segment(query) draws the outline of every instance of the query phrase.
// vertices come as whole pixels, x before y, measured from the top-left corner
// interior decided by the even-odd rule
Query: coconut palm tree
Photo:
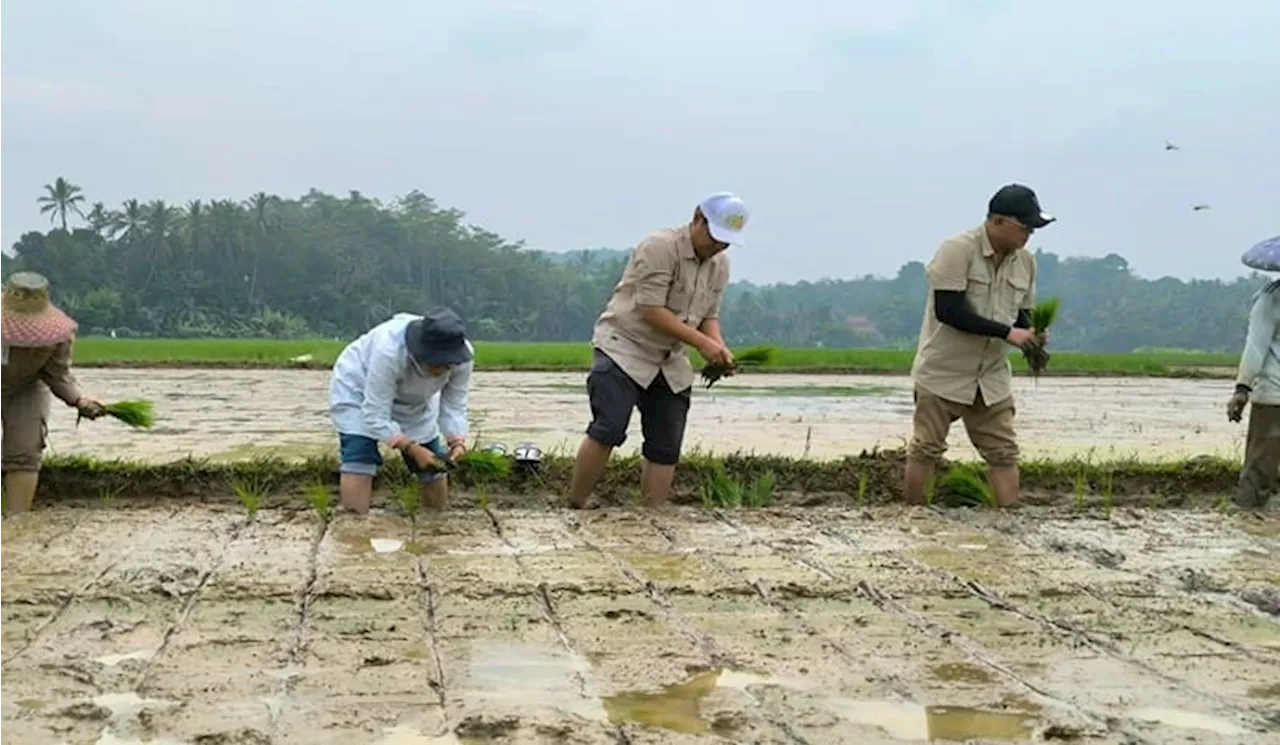
[[[39,197],[36,202],[41,205],[40,214],[49,214],[51,222],[59,221],[63,230],[67,230],[67,217],[69,211],[84,217],[79,205],[85,200],[81,188],[62,177],[58,177],[52,185],[45,184],[46,195]]]

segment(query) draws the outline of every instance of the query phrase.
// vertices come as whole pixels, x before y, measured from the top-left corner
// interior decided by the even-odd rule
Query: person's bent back
[[[368,331],[345,348],[334,364],[330,390],[330,416],[339,437],[342,506],[359,513],[367,512],[371,503],[373,478],[383,462],[379,449],[380,443],[400,452],[408,468],[421,481],[423,502],[436,509],[444,506],[448,495],[443,460],[453,461],[464,452],[468,431],[468,395],[475,351],[466,337],[463,321],[450,309],[439,308],[423,316],[402,313]]]

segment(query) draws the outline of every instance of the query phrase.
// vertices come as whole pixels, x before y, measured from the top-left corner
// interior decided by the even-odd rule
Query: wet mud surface
[[[1280,525],[1275,518],[1186,511],[1117,509],[1108,516],[1036,509],[1005,513],[916,509],[620,510],[566,511],[452,510],[411,521],[397,514],[339,515],[328,523],[305,511],[262,510],[251,520],[237,505],[189,504],[116,509],[55,506],[3,523],[3,742],[8,743],[169,743],[253,745],[264,743],[898,743],[902,742],[1275,743],[1280,735],[1280,617],[1264,600],[1280,583]]]
[[[149,432],[135,432],[112,420],[76,424],[74,411],[56,405],[50,423],[50,453],[166,462],[191,456],[235,461],[258,455],[307,457],[337,451],[327,412],[328,371],[284,370],[89,369],[77,371],[87,390],[104,399],[149,398],[156,403],[157,428]],[[1016,378],[1019,442],[1027,457],[1066,457],[1176,459],[1205,455],[1241,458],[1245,427],[1226,422],[1222,381],[1118,378]],[[736,375],[708,391],[696,386],[685,446],[722,453],[742,451],[798,457],[835,458],[876,448],[897,449],[910,437],[912,406],[910,378],[903,376],[805,375]],[[470,404],[473,434],[491,442],[535,441],[546,451],[574,451],[589,420],[584,373],[479,372],[474,377]],[[949,455],[965,461],[978,457],[958,422],[951,432]],[[639,451],[640,417],[634,416],[622,454]]]

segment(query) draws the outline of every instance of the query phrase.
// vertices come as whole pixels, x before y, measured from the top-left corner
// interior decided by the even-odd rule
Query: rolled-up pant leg
[[[14,391],[6,391],[0,409],[3,422],[2,461],[3,471],[40,471],[47,433],[47,422],[50,409],[51,395],[44,383],[37,383]]]

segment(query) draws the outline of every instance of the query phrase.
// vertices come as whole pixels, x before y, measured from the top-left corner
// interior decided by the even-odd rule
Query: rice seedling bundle
[[[1044,333],[1053,323],[1056,318],[1059,308],[1059,299],[1055,297],[1038,304],[1031,311],[1031,325],[1038,335]],[[1038,342],[1024,346],[1022,351],[1032,377],[1038,377],[1047,367],[1050,356],[1043,343]]]
[[[748,349],[739,354],[734,354],[734,361],[732,365],[708,363],[702,369],[701,376],[708,389],[721,379],[732,375],[740,369],[747,367],[756,367],[770,364],[776,356],[776,348],[768,345],[759,345]]]

